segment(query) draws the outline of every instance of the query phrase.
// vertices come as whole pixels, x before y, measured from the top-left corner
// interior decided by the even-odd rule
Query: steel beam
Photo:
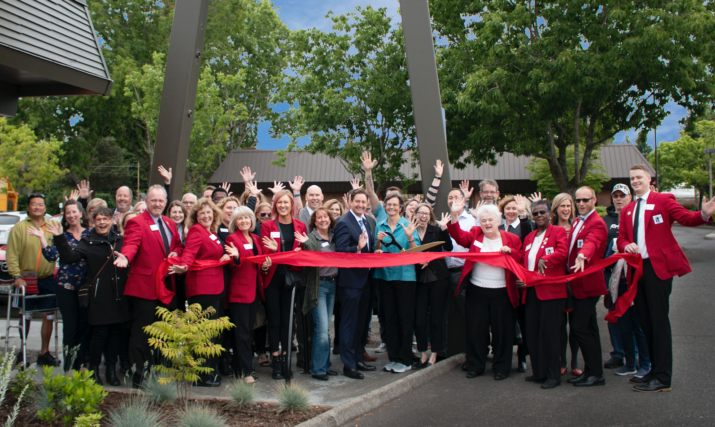
[[[158,125],[156,141],[150,175],[150,184],[163,184],[163,179],[157,170],[159,165],[173,169],[170,200],[180,200],[183,190],[196,97],[208,11],[210,0],[177,0],[174,13]]]
[[[439,217],[439,213],[448,211],[447,200],[451,182],[442,108],[428,0],[401,0],[400,5],[413,108],[417,136],[423,194],[426,194],[434,177],[434,166],[436,159],[442,160],[445,166],[434,211]]]

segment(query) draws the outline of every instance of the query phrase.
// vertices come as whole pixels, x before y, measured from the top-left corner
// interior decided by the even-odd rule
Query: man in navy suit
[[[340,268],[338,278],[338,297],[341,303],[340,342],[340,353],[344,366],[344,374],[348,377],[354,379],[363,379],[364,375],[360,371],[374,371],[375,367],[363,363],[361,347],[361,343],[365,325],[360,320],[360,313],[364,313],[367,309],[369,296],[369,283],[371,272],[370,268]],[[349,212],[338,220],[335,229],[334,236],[337,252],[354,253],[372,253],[374,249],[374,239],[373,232],[364,213],[367,208],[368,198],[367,193],[361,189],[353,190]]]

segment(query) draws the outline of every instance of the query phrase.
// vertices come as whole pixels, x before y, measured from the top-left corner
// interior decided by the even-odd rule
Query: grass
[[[227,387],[226,391],[230,397],[229,406],[240,408],[243,408],[253,404],[255,401],[256,390],[254,384],[249,384],[242,380],[237,380]]]
[[[173,403],[177,398],[177,390],[175,385],[171,383],[167,383],[163,384],[159,382],[159,376],[156,372],[152,372],[145,382],[143,389],[145,398],[149,400],[152,403]]]
[[[175,425],[177,427],[225,427],[227,424],[227,420],[214,409],[204,405],[198,404],[191,404],[187,407],[179,411]]]
[[[289,385],[281,385],[277,387],[277,393],[276,398],[279,403],[279,412],[290,411],[292,415],[295,411],[302,412],[307,412],[310,408],[310,395],[306,389],[294,382]]]
[[[145,399],[134,398],[122,403],[118,408],[111,410],[108,416],[107,424],[112,427],[163,427],[164,425],[160,418],[160,412],[151,410],[151,406],[149,401]]]

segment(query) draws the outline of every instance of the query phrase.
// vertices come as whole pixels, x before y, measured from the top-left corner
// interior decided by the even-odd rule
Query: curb
[[[707,234],[704,238],[710,240],[715,240],[715,232]]]
[[[451,370],[462,366],[466,359],[465,354],[458,354],[442,361],[428,368],[382,387],[364,395],[360,396],[304,422],[297,425],[297,427],[339,427],[350,420],[361,416],[381,406],[385,403],[409,392],[441,376]]]

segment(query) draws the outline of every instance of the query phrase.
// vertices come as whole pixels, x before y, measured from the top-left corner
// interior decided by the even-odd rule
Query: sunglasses
[[[264,212],[259,214],[259,217],[263,218],[270,217],[271,213],[269,212]]]
[[[534,216],[546,215],[550,213],[549,212],[548,210],[542,210],[538,211],[534,211],[532,212]]]
[[[575,199],[576,204],[577,203],[587,203],[595,197],[589,197],[591,198]]]
[[[28,197],[28,199],[37,198],[42,198],[44,201],[45,197],[44,195],[39,193],[34,193],[36,194],[30,194]]]
[[[222,200],[224,198],[222,197],[216,197],[212,199],[214,203],[216,203]]]

